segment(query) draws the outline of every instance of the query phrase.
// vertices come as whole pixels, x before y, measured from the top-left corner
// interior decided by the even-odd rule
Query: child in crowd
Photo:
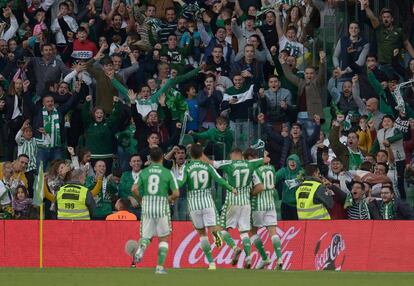
[[[12,205],[14,213],[14,218],[19,219],[28,219],[30,214],[30,212],[32,205],[32,200],[29,196],[28,190],[23,185],[19,185],[16,189],[16,193],[13,200]]]
[[[194,139],[205,139],[209,141],[214,144],[224,144],[225,158],[229,155],[231,150],[233,146],[234,137],[232,132],[228,126],[227,119],[219,115],[216,120],[216,128],[212,128],[206,131],[202,132],[195,133],[190,131]],[[218,155],[220,154],[215,154]]]

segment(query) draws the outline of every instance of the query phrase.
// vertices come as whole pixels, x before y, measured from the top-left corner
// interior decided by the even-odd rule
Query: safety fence
[[[414,235],[414,222],[396,221],[297,221],[293,222],[279,222],[278,233],[282,240],[283,266],[284,270],[323,270],[405,272],[414,271],[414,246],[412,242]],[[140,222],[44,221],[43,238],[43,266],[48,267],[129,267],[131,260],[124,252],[125,242],[131,239],[138,239]],[[39,267],[39,221],[0,221],[0,267]],[[167,267],[183,268],[206,267],[205,257],[201,249],[198,236],[189,222],[174,222],[167,262]],[[225,245],[219,249],[213,248],[213,254],[219,268],[229,268],[233,251]],[[153,267],[157,260],[157,241],[155,238],[145,254],[141,267]],[[272,261],[270,268],[276,268],[276,259],[267,230],[261,229],[259,233]],[[252,248],[253,266],[256,266],[260,259],[258,252]],[[242,254],[237,267],[243,267],[244,254]],[[233,238],[238,238],[237,232],[232,232]],[[241,241],[235,240],[241,247]]]

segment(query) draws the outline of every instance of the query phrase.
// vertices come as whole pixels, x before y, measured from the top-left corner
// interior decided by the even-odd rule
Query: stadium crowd
[[[10,1],[1,0],[0,25],[0,214],[3,219],[38,218],[34,195],[39,186],[43,187],[46,219],[56,219],[56,201],[59,189],[81,170],[87,175],[83,185],[89,189],[88,204],[92,219],[104,219],[116,210],[127,211],[140,217],[141,206],[131,190],[139,172],[150,164],[150,149],[157,146],[165,152],[163,165],[179,178],[188,159],[188,145],[198,141],[203,145],[207,156],[216,160],[227,160],[233,148],[267,150],[276,172],[277,205],[282,220],[298,219],[296,190],[308,175],[316,175],[325,187],[320,201],[329,211],[330,219],[414,219],[408,188],[414,176],[412,157],[414,146],[414,6],[413,1],[269,0],[43,0]],[[172,208],[173,220],[189,220],[185,185]],[[218,205],[223,201],[226,191],[218,187],[214,195]],[[305,174],[306,166],[318,166],[314,174]],[[44,171],[44,185],[35,178]],[[382,2],[391,2],[388,8]]]

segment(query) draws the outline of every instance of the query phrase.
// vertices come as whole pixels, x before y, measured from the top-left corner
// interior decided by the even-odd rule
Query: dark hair
[[[292,24],[291,24],[287,26],[286,31],[286,32],[292,30],[296,33],[297,33],[297,28]]]
[[[388,8],[384,7],[386,8],[383,8],[380,12],[380,16],[381,16],[386,13],[389,13],[392,17],[393,15],[392,10]]]
[[[373,53],[369,53],[367,57],[367,59],[370,58],[375,58],[376,61],[378,61],[377,55]]]
[[[224,117],[222,116],[218,116],[216,119],[216,124],[220,123],[224,123],[228,124],[228,120]]]
[[[142,161],[141,156],[141,155],[137,153],[132,154],[129,158],[129,161],[131,161],[133,157],[140,157],[140,158]]]
[[[21,154],[16,158],[19,159],[23,157],[28,159],[29,160],[30,160],[29,156],[26,154]]]
[[[319,170],[317,164],[309,164],[307,165],[306,165],[304,169],[305,169],[305,174],[308,176],[312,176]]]
[[[257,42],[258,42],[258,46],[257,50],[261,51],[263,49],[263,45],[261,39],[257,34],[254,34],[249,37],[253,37],[256,38]]]
[[[361,170],[365,171],[372,172],[373,166],[373,164],[372,163],[368,161],[363,161],[365,162],[362,162],[359,168]]]
[[[15,188],[16,192],[14,196],[15,200],[17,197],[17,191],[20,189],[22,189],[24,192],[26,196],[27,199],[29,197],[29,193],[27,189],[24,185],[19,185]]]
[[[171,10],[175,12],[175,11],[174,7],[166,7],[164,10],[165,15],[167,11]]]
[[[189,89],[193,88],[197,91],[196,85],[192,83],[188,84],[184,87],[184,91],[186,94],[191,90]]]
[[[118,168],[114,168],[112,171],[112,175],[116,177],[121,177],[123,172],[122,173],[122,169]]]
[[[147,140],[148,139],[154,134],[155,134],[159,137],[157,138],[160,138],[160,134],[158,132],[152,131],[153,132],[149,132],[147,136]]]
[[[256,158],[258,157],[258,154],[257,150],[250,147],[248,148],[244,151],[243,155],[245,159],[248,159],[249,157]]]
[[[113,63],[111,59],[112,58],[110,58],[107,56],[106,56],[100,60],[100,64],[103,66],[106,65],[110,65],[110,64],[112,65]]]
[[[119,201],[121,204],[120,208],[118,209],[121,210],[127,210],[131,207],[131,203],[130,203],[129,199],[125,198],[120,198]]]
[[[352,181],[352,186],[356,185],[354,184],[359,184],[360,185],[362,190],[364,191],[365,189],[364,183],[359,181]]]
[[[149,85],[147,84],[143,84],[139,86],[138,89],[138,93],[142,92],[142,89],[146,87],[151,91],[151,89]]]
[[[382,125],[383,120],[386,118],[390,119],[393,123],[395,120],[393,116],[386,114],[385,114],[382,119],[381,122]]]
[[[53,49],[53,45],[50,43],[45,43],[41,45],[41,48],[42,52],[45,47],[49,47]]]
[[[63,6],[66,6],[69,10],[69,4],[65,2],[61,2],[59,5],[59,9],[60,8]]]
[[[151,161],[156,162],[158,162],[162,160],[164,153],[163,155],[163,150],[159,147],[154,147],[150,149],[150,155]]]
[[[275,78],[279,81],[280,81],[277,75],[273,74],[271,74],[268,78],[268,82],[271,78]]]
[[[243,155],[243,152],[240,148],[236,147],[232,149],[230,153],[230,154],[233,153],[238,153]]]
[[[385,150],[380,150],[375,154],[378,155],[379,153],[383,153],[388,157],[389,156],[388,152]]]
[[[380,162],[375,165],[379,166],[378,165],[384,166],[385,170],[385,174],[387,174],[389,170],[389,168],[387,164],[385,163]]]
[[[83,32],[88,33],[88,32],[85,27],[82,26],[78,28],[77,33]]]
[[[387,183],[382,185],[382,189],[386,188],[390,189],[390,191],[393,195],[395,193],[393,187],[391,183]]]
[[[221,49],[223,52],[223,47],[220,45],[215,45],[213,48],[213,50],[217,48]]]
[[[293,122],[295,123],[292,123],[291,127],[297,126],[298,127],[302,130],[302,125],[299,123],[297,122]]]
[[[201,157],[203,153],[203,148],[200,144],[196,144],[196,143],[191,145],[190,154],[193,159],[197,159],[201,158]]]
[[[83,161],[83,157],[88,153],[90,153],[92,152],[88,149],[84,147],[79,147],[77,150],[78,159],[81,163]]]

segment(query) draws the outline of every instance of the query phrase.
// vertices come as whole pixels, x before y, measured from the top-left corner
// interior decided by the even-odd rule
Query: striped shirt
[[[162,44],[166,44],[168,40],[168,36],[172,34],[175,34],[175,32],[177,29],[177,21],[175,21],[171,23],[169,22],[161,22],[160,27],[160,29],[158,33],[159,38]]]
[[[351,205],[346,209],[348,217],[348,219],[355,220],[369,220],[370,218],[368,207],[365,200],[363,200],[359,202],[352,200],[352,205]]]
[[[232,187],[221,177],[213,167],[205,163],[198,160],[192,160],[186,164],[183,173],[183,177],[179,179],[179,185],[182,186],[185,184],[187,185],[187,198],[189,210],[192,211],[215,207],[211,192],[213,185],[213,179],[222,186],[231,192]]]
[[[276,171],[272,165],[264,165],[255,170],[253,177],[253,184],[254,186],[260,183],[263,183],[264,190],[255,196],[253,196],[251,201],[252,207],[252,211],[267,211],[276,209],[275,204],[274,197],[275,191],[275,185]]]
[[[225,203],[227,205],[239,206],[250,205],[250,193],[252,181],[252,177],[255,169],[263,165],[263,159],[257,159],[253,160],[238,160],[214,161],[214,167],[223,170],[226,178],[229,183],[232,187],[235,187],[237,191],[237,196],[232,193],[227,193]]]
[[[161,217],[168,216],[170,215],[170,211],[168,201],[166,197],[156,196],[144,196],[142,200],[142,217],[145,218],[157,218]]]
[[[26,154],[29,158],[29,162],[26,171],[27,172],[34,170],[36,170],[37,164],[36,165],[37,151],[39,146],[43,147],[47,147],[50,143],[50,137],[47,135],[43,137],[46,139],[40,139],[33,137],[29,140],[27,140],[23,137],[23,133],[20,129],[16,135],[15,139],[18,146],[18,157],[22,154]]]
[[[137,181],[139,194],[142,198],[142,216],[146,218],[158,218],[168,216],[170,212],[169,211],[168,196],[169,190],[178,191],[178,184],[172,172],[164,167],[160,164],[152,163],[151,165],[140,172]]]

